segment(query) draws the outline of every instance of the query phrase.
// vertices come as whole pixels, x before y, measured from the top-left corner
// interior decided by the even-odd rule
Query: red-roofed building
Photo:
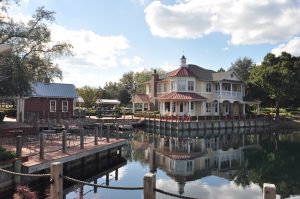
[[[202,116],[221,116],[230,115],[232,116],[245,114],[245,104],[248,103],[243,100],[245,93],[245,86],[241,78],[234,71],[218,72],[202,68],[196,65],[186,64],[186,58],[182,55],[180,67],[164,75],[158,75],[154,70],[151,80],[145,83],[147,93],[134,96],[132,101],[134,109],[138,106],[140,110],[144,111],[149,110],[158,110],[163,115],[171,115],[175,116],[179,115]]]

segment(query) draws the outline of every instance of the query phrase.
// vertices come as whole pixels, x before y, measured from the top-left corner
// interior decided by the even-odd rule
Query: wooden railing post
[[[155,199],[156,197],[155,191],[156,185],[156,175],[153,173],[147,173],[146,175],[145,173],[144,180],[144,199]]]
[[[276,188],[274,184],[264,183],[263,186],[263,199],[276,199]]]
[[[16,156],[17,158],[21,158],[22,156],[22,136],[18,135],[16,139]]]
[[[99,129],[97,125],[95,128],[95,137],[94,141],[95,145],[98,145],[98,139]]]
[[[22,162],[21,159],[19,159],[15,161],[14,164],[14,172],[21,173]],[[17,175],[14,175],[14,183],[15,185],[19,185],[21,182],[21,176]]]
[[[40,159],[44,159],[45,154],[44,150],[45,152],[45,133],[41,133],[39,139],[40,137],[39,143],[40,141],[39,145],[40,143],[40,151],[39,155]]]
[[[50,194],[50,198],[55,199],[63,199],[63,177],[62,179],[63,173],[63,164],[60,162],[55,162],[51,164],[51,177]]]
[[[84,128],[80,129],[80,149],[84,149],[84,129],[82,129]]]
[[[108,125],[107,128],[106,140],[108,143],[110,138],[110,134],[111,128],[110,130],[110,125]]]
[[[66,147],[67,149],[66,144],[66,139],[67,141],[66,137],[66,133],[65,129],[62,133],[62,149],[63,153],[66,153]]]

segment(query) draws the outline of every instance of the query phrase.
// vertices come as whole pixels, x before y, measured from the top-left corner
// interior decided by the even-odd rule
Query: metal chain
[[[10,171],[3,169],[0,168],[0,172],[1,170],[2,172],[14,175],[22,176],[33,177],[50,177],[50,174],[29,174],[21,173]]]
[[[90,183],[76,179],[66,176],[63,176],[64,179],[74,182],[81,184],[86,185],[103,188],[112,189],[127,190],[142,190],[145,188],[143,187],[125,187],[111,186],[107,186],[96,184]]]
[[[200,198],[195,198],[186,196],[182,196],[180,195],[167,192],[160,189],[155,188],[154,190],[160,193],[171,196],[179,198],[188,199],[198,199]]]

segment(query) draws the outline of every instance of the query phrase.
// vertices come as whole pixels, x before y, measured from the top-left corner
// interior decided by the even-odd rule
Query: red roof
[[[171,72],[170,72],[168,76],[171,77],[195,77],[194,73],[187,67],[183,66],[179,68]]]
[[[208,99],[204,97],[195,93],[183,92],[173,92],[169,93],[165,95],[159,97],[158,99],[161,100],[178,100],[176,101],[182,100],[186,101],[193,100],[202,101],[200,100],[204,100]]]
[[[145,94],[136,94],[136,98],[137,97],[143,102],[149,102],[150,100],[149,96]]]

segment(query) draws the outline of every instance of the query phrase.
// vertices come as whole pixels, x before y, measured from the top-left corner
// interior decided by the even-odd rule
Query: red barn
[[[26,121],[31,121],[37,119],[37,118],[42,119],[50,118],[57,119],[68,118],[72,116],[74,107],[75,99],[78,98],[76,90],[74,84],[52,83],[45,83],[39,82],[33,84],[33,91],[31,95],[26,97],[22,97],[18,98],[17,103],[17,121],[23,122]]]

